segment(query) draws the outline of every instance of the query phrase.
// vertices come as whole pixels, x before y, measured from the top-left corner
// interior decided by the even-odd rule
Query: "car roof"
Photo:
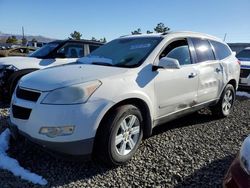
[[[57,40],[49,42],[51,43],[62,43],[73,42],[78,43],[91,44],[102,45],[105,43],[91,40],[83,40],[85,39],[80,40],[68,39],[65,40]]]
[[[204,38],[221,42],[225,43],[220,39],[211,35],[210,35],[203,33],[187,31],[169,31],[171,32],[159,33],[144,34],[128,35],[120,37],[122,38],[128,38],[139,37],[137,38],[144,37],[163,37],[163,38],[171,36],[180,37],[195,37]]]

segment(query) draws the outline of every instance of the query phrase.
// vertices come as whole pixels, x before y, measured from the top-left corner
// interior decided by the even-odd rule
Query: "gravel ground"
[[[16,158],[22,166],[42,176],[48,180],[48,187],[134,187],[138,186],[145,187],[221,187],[223,177],[232,161],[235,157],[243,140],[250,132],[250,99],[238,96],[233,112],[228,118],[222,119],[216,119],[212,117],[209,110],[204,110],[174,121],[162,126],[157,127],[154,131],[153,136],[143,141],[137,153],[131,162],[124,166],[113,169],[108,169],[100,165],[93,162],[69,162],[57,159],[29,144],[24,141],[11,141],[11,147],[8,153],[12,157]],[[0,187],[39,187],[21,179],[4,170],[0,170]],[[8,126],[6,125],[7,108],[2,108],[0,111],[0,133]]]

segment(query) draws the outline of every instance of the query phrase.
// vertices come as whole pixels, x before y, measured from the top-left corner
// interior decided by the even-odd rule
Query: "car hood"
[[[36,58],[32,57],[4,57],[0,58],[0,68],[2,64],[3,65],[12,65],[16,67],[18,69],[33,68],[37,68],[41,60],[41,59]]]
[[[60,88],[72,85],[86,82],[96,80],[101,80],[101,79],[125,73],[129,69],[115,67],[103,66],[87,64],[83,65],[76,64],[72,65],[67,65],[45,69],[33,72],[27,75],[22,78],[19,84],[22,87],[42,91],[49,91]]]

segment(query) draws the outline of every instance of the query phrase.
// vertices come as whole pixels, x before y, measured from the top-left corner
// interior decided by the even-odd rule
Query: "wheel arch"
[[[149,137],[152,133],[152,125],[153,127],[151,113],[148,105],[143,99],[137,98],[128,98],[117,102],[106,111],[101,120],[97,129],[96,134],[97,136],[99,131],[101,130],[102,122],[106,121],[105,120],[117,107],[125,105],[133,105],[137,107],[141,112],[143,119],[143,121],[145,121],[143,125],[143,133],[144,137]]]

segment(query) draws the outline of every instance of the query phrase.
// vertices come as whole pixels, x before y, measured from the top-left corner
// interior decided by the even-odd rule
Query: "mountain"
[[[25,38],[29,41],[30,41],[34,38],[39,42],[46,42],[44,43],[50,42],[54,40],[58,40],[56,39],[50,38],[39,35],[25,35]],[[0,40],[6,39],[11,36],[16,36],[17,39],[20,40],[22,39],[22,35],[14,34],[9,34],[0,32]]]

